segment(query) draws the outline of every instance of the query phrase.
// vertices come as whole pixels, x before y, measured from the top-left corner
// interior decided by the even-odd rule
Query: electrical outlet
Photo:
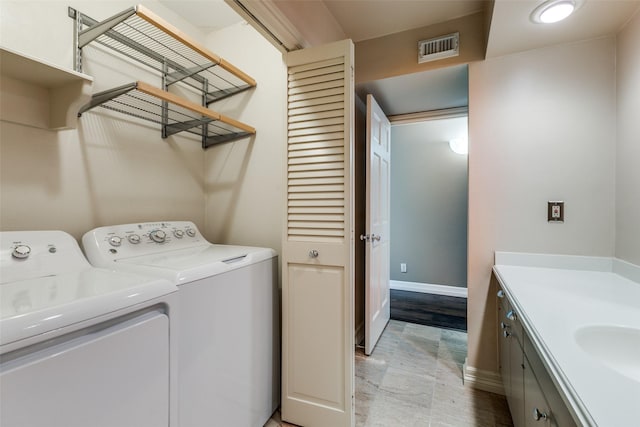
[[[548,204],[547,220],[549,222],[564,223],[564,201],[549,201]]]
[[[402,273],[406,273],[407,271],[407,267],[406,263],[401,263],[400,266],[400,272]]]

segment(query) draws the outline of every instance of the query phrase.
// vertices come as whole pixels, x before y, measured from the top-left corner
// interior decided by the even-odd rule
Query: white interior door
[[[282,417],[285,421],[307,427],[351,427],[354,422],[353,398],[354,388],[354,293],[353,265],[354,259],[353,225],[353,166],[352,151],[354,122],[353,43],[349,40],[322,46],[286,53],[288,72],[287,221],[283,238],[282,271],[282,324],[283,330]]]
[[[390,122],[371,94],[367,96],[367,129],[366,136],[367,146],[366,191],[367,204],[366,213],[366,223],[367,237],[365,241],[366,245],[365,304],[365,354],[370,355],[390,318],[390,290],[389,286],[390,276],[390,172]]]

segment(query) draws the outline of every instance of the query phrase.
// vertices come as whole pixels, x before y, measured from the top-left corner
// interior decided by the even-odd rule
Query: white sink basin
[[[627,327],[602,325],[582,327],[575,332],[575,339],[579,346],[588,354],[602,363],[609,368],[616,371],[620,374],[635,381],[640,382],[640,329]]]

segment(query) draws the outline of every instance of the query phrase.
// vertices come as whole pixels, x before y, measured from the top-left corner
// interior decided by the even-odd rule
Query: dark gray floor
[[[390,311],[391,319],[423,325],[463,331],[467,331],[467,299],[463,298],[398,290],[391,290],[391,300]]]

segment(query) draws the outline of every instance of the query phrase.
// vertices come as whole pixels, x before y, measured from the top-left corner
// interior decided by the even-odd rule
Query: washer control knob
[[[176,238],[180,239],[184,237],[184,231],[180,230],[174,230],[174,232],[173,233]]]
[[[31,252],[31,248],[29,246],[25,245],[19,245],[14,248],[12,255],[13,257],[19,259],[24,259],[28,258]]]
[[[160,230],[154,230],[149,233],[149,238],[150,236],[151,240],[157,243],[161,243],[165,242],[166,238],[166,234],[164,231]]]
[[[127,240],[132,244],[139,244],[141,240],[140,236],[137,234],[131,234],[127,236]]]
[[[188,228],[190,229],[186,229],[186,234],[190,237],[195,237],[196,233],[194,229]]]
[[[111,246],[118,247],[120,246],[122,242],[122,238],[118,236],[113,236],[109,238],[109,242]]]

